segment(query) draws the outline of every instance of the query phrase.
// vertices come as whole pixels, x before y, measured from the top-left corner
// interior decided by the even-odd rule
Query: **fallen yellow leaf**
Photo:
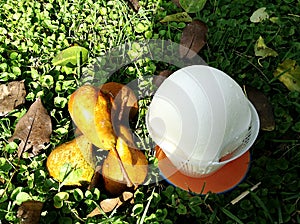
[[[278,77],[279,80],[291,91],[296,91],[300,92],[300,67],[297,65],[295,60],[287,59],[281,63],[277,68],[274,73],[274,77]]]
[[[50,175],[52,177],[65,185],[75,185],[80,186],[90,182],[94,173],[92,156],[92,145],[87,139],[84,135],[82,135],[69,142],[63,144],[54,149],[50,154],[47,159],[46,165]],[[67,167],[66,172],[63,171],[65,167]]]

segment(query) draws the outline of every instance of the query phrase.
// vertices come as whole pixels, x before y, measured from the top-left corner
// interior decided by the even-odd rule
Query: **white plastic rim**
[[[219,164],[220,158],[227,154],[231,153],[244,143],[243,142],[248,133],[248,129],[256,111],[250,105],[241,88],[233,79],[223,72],[217,69],[203,65],[193,65],[181,69],[175,72],[163,82],[156,92],[150,105],[146,118],[146,124],[150,135],[153,139],[162,149],[166,155],[178,169],[193,176],[207,174],[214,171],[216,167],[219,167],[230,161],[225,161]],[[241,150],[239,156],[243,154]]]

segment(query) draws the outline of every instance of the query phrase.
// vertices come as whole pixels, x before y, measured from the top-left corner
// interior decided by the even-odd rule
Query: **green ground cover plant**
[[[201,10],[196,12],[186,12],[190,18],[202,20],[208,27],[207,45],[198,53],[210,66],[215,67],[231,75],[240,85],[256,88],[266,95],[272,106],[276,125],[272,131],[261,131],[251,151],[252,157],[251,168],[245,180],[233,190],[223,194],[194,195],[175,187],[164,181],[149,185],[140,186],[134,193],[134,204],[127,203],[115,210],[92,217],[87,217],[103,200],[109,197],[103,189],[97,188],[89,190],[85,187],[67,187],[51,178],[46,168],[46,160],[51,151],[57,146],[74,138],[74,129],[67,107],[69,97],[80,85],[81,76],[86,64],[92,64],[94,59],[105,55],[108,50],[126,42],[140,41],[146,39],[162,39],[180,43],[181,35],[188,22],[179,21],[159,22],[167,16],[186,11],[170,1],[161,1],[147,0],[139,1],[140,7],[138,12],[132,9],[127,2],[121,0],[111,1],[79,0],[46,0],[38,1],[16,0],[0,1],[0,84],[23,80],[26,91],[25,103],[0,118],[0,223],[20,223],[18,211],[22,203],[29,200],[41,201],[43,205],[35,203],[30,206],[39,211],[40,223],[225,223],[300,223],[299,205],[300,191],[299,171],[300,157],[300,91],[288,89],[274,74],[279,65],[288,59],[296,62],[294,67],[289,64],[285,71],[297,70],[296,65],[300,66],[300,45],[299,40],[300,2],[296,0],[273,1],[219,0],[206,1]],[[13,135],[18,122],[26,113],[39,96],[52,121],[52,131],[49,144],[36,156],[18,158],[19,141],[8,141]],[[148,60],[138,60],[124,67],[111,77],[111,81],[124,83],[148,75],[156,75],[164,69],[177,69],[164,63]],[[89,56],[71,66],[59,66],[53,59],[63,50],[72,46],[79,46],[87,50]],[[151,152],[146,126],[143,121],[150,99],[145,99],[140,102],[138,121],[135,127],[135,133],[145,140],[142,146]],[[240,200],[235,199],[259,183],[258,187]],[[297,87],[300,73],[293,72],[292,83]],[[264,7],[262,14],[250,19],[255,11]],[[262,37],[265,47],[257,49],[257,41]],[[155,158],[150,157],[148,162],[156,164]]]

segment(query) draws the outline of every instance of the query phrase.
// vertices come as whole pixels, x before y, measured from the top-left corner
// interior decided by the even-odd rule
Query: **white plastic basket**
[[[259,119],[256,110],[244,94],[241,88],[233,79],[223,72],[217,69],[208,66],[198,65],[184,67],[174,73],[164,81],[155,94],[149,108],[146,118],[146,124],[150,135],[156,143],[162,149],[169,160],[175,165],[178,170],[187,175],[193,177],[198,177],[210,174],[226,164],[234,160],[245,153],[251,147],[257,136],[259,129]]]
[[[245,152],[249,150],[254,143],[258,135],[259,131],[260,123],[258,115],[253,105],[249,101],[249,105],[251,110],[251,122],[247,132],[243,140],[241,145],[240,145],[229,154],[224,156],[225,160],[219,159],[222,161],[212,161],[211,164],[206,167],[206,169],[203,169],[203,166],[198,166],[198,164],[201,164],[201,161],[198,161],[191,158],[185,161],[182,160],[182,158],[172,159],[172,163],[178,168],[180,172],[184,173],[186,175],[193,177],[201,177],[205,176],[210,175],[217,170],[226,164],[242,156]]]

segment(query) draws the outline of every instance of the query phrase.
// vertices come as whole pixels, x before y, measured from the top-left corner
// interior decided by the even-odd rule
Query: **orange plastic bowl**
[[[158,165],[162,175],[166,178],[166,180],[175,186],[187,191],[199,194],[206,194],[210,192],[215,193],[223,193],[232,189],[238,185],[245,177],[249,169],[250,165],[250,152],[248,151],[241,156],[225,165],[216,171],[209,175],[199,178],[190,177],[180,172],[172,163],[166,156],[162,150],[156,145],[156,156],[159,160]]]

